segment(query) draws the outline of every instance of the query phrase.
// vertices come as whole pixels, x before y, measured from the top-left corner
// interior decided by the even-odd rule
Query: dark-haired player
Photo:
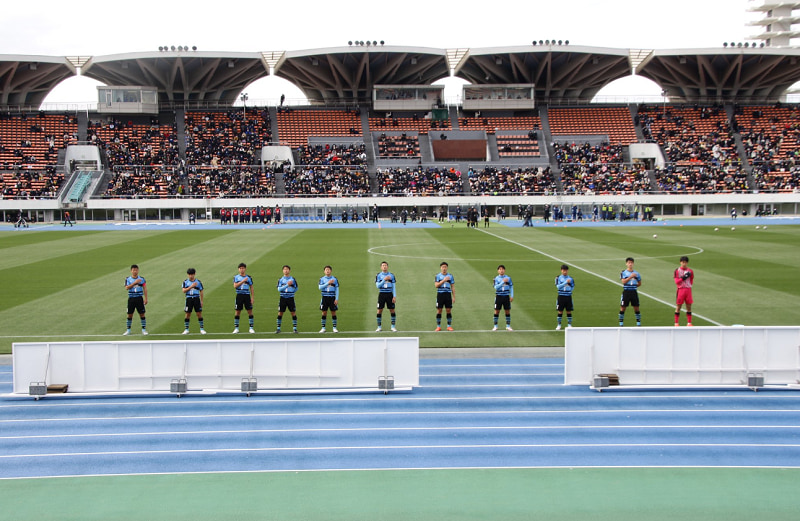
[[[674,272],[674,280],[677,286],[676,299],[676,309],[674,315],[674,321],[675,327],[679,326],[680,311],[683,304],[685,304],[687,321],[687,326],[692,326],[692,306],[693,302],[692,289],[694,277],[694,273],[692,269],[688,267],[689,257],[683,256],[679,259],[680,265]]]

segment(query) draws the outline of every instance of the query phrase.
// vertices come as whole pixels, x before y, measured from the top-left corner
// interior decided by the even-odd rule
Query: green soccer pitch
[[[620,293],[619,276],[627,256],[633,256],[644,281],[640,290],[642,321],[645,326],[672,326],[675,291],[672,273],[681,255],[688,255],[695,274],[694,325],[797,325],[800,321],[800,226],[785,225],[756,230],[754,226],[723,227],[705,226],[652,226],[514,228],[495,225],[485,230],[460,227],[363,229],[326,228],[322,225],[303,229],[240,229],[108,231],[69,230],[26,232],[0,232],[2,295],[0,302],[0,353],[10,353],[12,342],[37,341],[123,340],[127,295],[122,284],[133,262],[139,265],[148,285],[147,329],[158,338],[183,339],[183,295],[180,288],[190,266],[205,286],[205,324],[209,339],[230,334],[233,329],[234,279],[239,262],[245,262],[254,281],[256,337],[274,337],[278,299],[276,284],[283,264],[289,264],[300,285],[297,298],[300,337],[319,337],[320,322],[318,281],[327,263],[340,281],[339,335],[353,336],[388,335],[388,313],[384,311],[384,333],[375,333],[376,274],[385,259],[398,280],[397,325],[400,335],[419,336],[421,347],[562,346],[563,332],[555,331],[556,321],[554,280],[562,263],[567,263],[576,282],[574,326],[617,326]],[[433,282],[441,261],[447,261],[456,281],[456,300],[453,310],[454,332],[435,332],[435,290]],[[492,281],[501,262],[514,281],[515,295],[512,311],[512,333],[503,330],[491,332],[494,295]],[[140,338],[138,315],[134,315],[131,340]],[[196,318],[192,317],[190,338],[200,339]],[[634,326],[633,309],[627,309],[626,325]],[[284,316],[283,336],[292,319]]]

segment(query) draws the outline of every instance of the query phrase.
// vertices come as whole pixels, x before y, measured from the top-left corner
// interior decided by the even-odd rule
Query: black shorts
[[[452,294],[449,292],[445,293],[437,293],[436,306],[437,309],[441,309],[443,308],[450,309],[453,307],[452,302]]]
[[[136,311],[141,315],[145,315],[145,308],[144,301],[143,297],[133,297],[128,299],[127,314],[132,314]]]
[[[560,312],[565,310],[569,312],[573,312],[573,305],[572,296],[558,295],[557,300],[557,304],[556,309]]]
[[[279,306],[279,312],[284,312],[288,309],[289,311],[293,313],[296,311],[295,300],[293,297],[280,297]]]
[[[335,296],[322,296],[320,304],[320,310],[323,311],[331,310],[332,311],[337,311],[338,307],[335,303],[336,299]]]
[[[202,312],[202,305],[199,296],[193,296],[188,298],[187,296],[184,311],[186,313],[190,313],[193,311],[198,312]]]
[[[634,307],[639,307],[639,302],[638,291],[634,290],[624,290],[622,294],[620,303],[621,307],[633,306]]]
[[[509,310],[511,309],[511,301],[509,295],[496,295],[494,307],[495,310],[498,311],[502,309]]]
[[[241,311],[242,309],[251,310],[253,307],[250,294],[241,294],[237,293],[235,303],[235,310]]]
[[[382,309],[385,307],[391,310],[395,309],[395,303],[391,301],[394,299],[392,293],[385,292],[379,292],[377,306],[378,309]]]

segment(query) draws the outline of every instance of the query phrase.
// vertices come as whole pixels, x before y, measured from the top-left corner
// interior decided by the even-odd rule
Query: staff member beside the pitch
[[[561,266],[561,274],[555,278],[555,285],[558,291],[557,304],[557,325],[556,330],[562,330],[562,323],[563,313],[566,309],[567,315],[567,327],[572,327],[572,315],[573,307],[572,294],[574,290],[575,283],[573,278],[568,274],[569,266],[565,264]]]
[[[139,269],[138,265],[134,264],[130,267],[131,275],[125,279],[125,288],[128,292],[127,318],[125,335],[131,335],[132,318],[134,310],[138,312],[141,321],[142,335],[149,335],[146,328],[145,307],[148,301],[146,281],[143,277],[139,276]]]
[[[205,335],[204,322],[202,311],[204,296],[204,291],[202,282],[196,278],[196,269],[190,268],[186,271],[188,278],[183,281],[182,286],[182,290],[185,296],[185,306],[184,310],[185,314],[183,335],[189,334],[190,319],[191,313],[194,310],[196,314],[200,328],[200,333]]]
[[[246,309],[249,317],[249,333],[255,333],[254,327],[253,308],[254,301],[253,280],[246,272],[247,267],[245,263],[240,263],[238,267],[239,273],[233,278],[233,284],[236,292],[235,311],[235,316],[234,320],[235,328],[232,333],[237,335],[239,332],[240,314],[242,309]]]
[[[391,317],[391,331],[396,332],[396,313],[395,309],[396,301],[396,278],[394,274],[388,271],[388,263],[385,261],[381,263],[381,270],[376,276],[375,284],[379,291],[377,306],[377,332],[382,331],[382,314],[384,307],[389,309]]]
[[[296,308],[294,296],[298,288],[297,280],[290,274],[291,268],[287,265],[282,266],[283,275],[279,280],[277,284],[277,288],[280,294],[279,307],[279,312],[277,318],[277,324],[276,333],[280,333],[282,324],[282,319],[284,312],[288,309],[291,313],[293,325],[293,332],[297,334],[297,323]]]
[[[443,261],[440,265],[440,272],[435,277],[435,286],[437,289],[437,302],[436,306],[437,310],[436,319],[437,326],[435,331],[441,331],[441,327],[442,309],[445,308],[446,312],[447,331],[453,331],[452,324],[452,308],[455,301],[454,278],[452,274],[448,273],[449,264]]]
[[[623,286],[623,290],[620,302],[619,322],[619,326],[622,327],[624,322],[624,315],[626,308],[630,305],[634,307],[636,322],[636,326],[641,326],[641,315],[639,305],[638,288],[642,285],[642,281],[640,273],[634,270],[634,260],[631,256],[626,259],[626,269],[621,272],[620,279]]]
[[[339,293],[339,283],[337,278],[332,275],[332,267],[328,265],[324,267],[324,276],[319,279],[318,287],[321,292],[321,300],[320,304],[321,316],[321,328],[320,333],[326,333],[327,315],[328,310],[331,310],[332,320],[332,331],[338,334],[337,321],[337,317]]]
[[[513,331],[511,324],[510,310],[514,297],[513,283],[510,277],[505,273],[505,266],[501,264],[497,269],[498,275],[493,279],[493,284],[496,294],[494,307],[493,326],[492,332],[498,330],[498,317],[501,309],[505,309],[506,331]]]
[[[681,307],[685,302],[687,322],[687,326],[692,326],[692,306],[693,302],[692,289],[694,277],[694,273],[692,269],[688,268],[689,257],[683,256],[679,259],[680,265],[674,272],[674,280],[677,286],[676,299],[676,308],[674,316],[674,321],[675,327],[679,327],[679,320]]]

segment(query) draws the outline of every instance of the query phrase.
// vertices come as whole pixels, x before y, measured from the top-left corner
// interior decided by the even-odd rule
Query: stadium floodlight
[[[382,41],[381,39],[380,44],[382,47],[385,43],[385,41],[383,40]]]
[[[174,51],[176,51],[176,47],[173,45],[172,47],[171,45],[171,50]]]
[[[727,42],[723,42],[723,47],[727,48],[728,44]]]
[[[558,45],[562,45],[563,41],[562,43],[562,40],[558,40]]]
[[[161,46],[159,46],[158,49],[160,52],[163,52],[163,47]]]
[[[537,45],[537,41],[535,40],[533,40],[532,43],[533,46],[536,46]]]
[[[539,40],[539,45],[543,45],[544,44],[543,40]]]
[[[197,46],[192,46],[192,51],[197,51]]]
[[[569,45],[570,41],[569,43],[569,40],[565,40],[565,45]]]
[[[367,46],[370,46],[371,45],[371,41],[367,40],[366,43]]]
[[[373,46],[377,46],[378,44],[378,42],[377,41],[373,41]]]
[[[353,45],[353,41],[351,39],[349,42],[348,40],[348,45],[351,46]]]

